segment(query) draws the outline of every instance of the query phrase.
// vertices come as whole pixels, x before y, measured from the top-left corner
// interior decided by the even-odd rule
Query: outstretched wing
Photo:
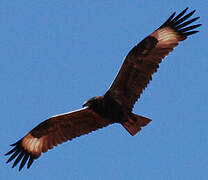
[[[98,129],[106,126],[110,124],[111,122],[103,119],[97,114],[88,108],[84,108],[84,109],[56,116],[44,121],[37,126],[33,129],[25,136],[21,140],[11,145],[15,147],[5,155],[11,155],[7,162],[7,163],[16,158],[12,167],[14,167],[21,161],[20,165],[19,170],[20,171],[27,161],[29,159],[27,166],[28,169],[36,158],[37,159],[41,154],[41,153],[46,152],[54,147],[66,141],[82,135],[87,134]]]
[[[165,56],[166,56],[178,45],[179,41],[185,40],[188,36],[198,32],[199,31],[192,30],[202,25],[200,24],[189,26],[188,25],[200,18],[198,17],[188,20],[189,17],[192,16],[195,11],[193,11],[186,15],[185,14],[188,8],[187,8],[175,17],[175,12],[170,16],[166,22],[155,31],[144,39],[131,50],[126,57],[122,66],[117,76],[108,91],[112,96],[128,110],[131,111],[134,104],[137,100],[152,78],[152,74],[158,70],[159,64]]]

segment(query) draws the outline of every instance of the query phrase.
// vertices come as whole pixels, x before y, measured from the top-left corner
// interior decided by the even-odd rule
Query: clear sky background
[[[208,102],[208,66],[207,33],[208,29],[207,20],[208,0],[193,1],[183,0],[172,1],[158,0],[107,0],[103,1],[77,0],[38,0],[34,1],[22,0],[16,1],[0,0],[0,100],[1,117],[0,144],[1,153],[0,160],[0,180],[41,180],[74,179],[78,180],[93,179],[148,180],[152,179],[163,180],[169,179],[174,180],[204,180],[208,178],[208,139],[207,132],[208,122],[207,118]],[[132,47],[157,28],[175,11],[180,12],[188,6],[191,10],[196,9],[195,17],[200,16],[200,22],[204,25],[200,28],[200,32],[183,42],[163,61],[158,72],[153,76],[153,80],[135,105],[134,112],[154,120],[136,136],[132,137],[119,125],[111,126],[63,144],[46,153],[32,165],[28,171],[25,167],[20,173],[16,168],[12,169],[10,164],[4,162],[8,159],[3,155],[10,149],[9,145],[22,137],[37,124],[53,115],[79,109],[85,100],[104,93],[114,79],[122,63],[124,58]]]

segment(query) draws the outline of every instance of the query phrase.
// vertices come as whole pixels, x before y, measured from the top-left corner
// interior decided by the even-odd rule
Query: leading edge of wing
[[[82,108],[75,110],[64,113],[59,114],[51,116],[51,118],[58,117],[58,116],[62,116],[73,113],[77,113],[86,109],[87,109],[89,108],[85,107],[83,108]]]

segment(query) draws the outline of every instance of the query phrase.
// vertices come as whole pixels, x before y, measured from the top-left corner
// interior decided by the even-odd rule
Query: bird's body
[[[127,113],[123,107],[121,103],[120,105],[110,94],[111,93],[106,93],[105,95],[96,97],[90,99],[83,105],[84,107],[86,106],[90,109],[91,109],[102,117],[112,122],[123,122],[127,121]]]
[[[60,115],[54,116],[44,121],[33,129],[21,139],[10,146],[14,146],[14,148],[5,155],[11,155],[7,162],[7,163],[16,158],[13,165],[14,168],[21,160],[19,170],[21,170],[28,160],[27,168],[29,168],[35,159],[37,159],[44,152],[46,152],[61,143],[91,132],[114,123],[119,123],[132,135],[134,135],[140,131],[142,127],[146,126],[151,120],[147,118],[132,113],[133,106],[144,90],[152,79],[152,76],[157,70],[161,61],[177,46],[179,42],[184,40],[189,36],[199,31],[192,31],[202,24],[187,26],[196,21],[199,17],[187,20],[195,11],[193,11],[185,15],[187,8],[175,17],[175,13],[172,14],[165,23],[139,43],[128,53],[118,74],[110,87],[104,95],[92,98],[87,101],[82,109]]]

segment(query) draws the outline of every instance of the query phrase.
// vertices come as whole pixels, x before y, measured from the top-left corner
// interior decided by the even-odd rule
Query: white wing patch
[[[24,148],[26,150],[32,154],[39,156],[41,154],[43,145],[43,137],[39,138],[37,138],[33,137],[30,133],[28,134],[24,137],[22,141],[22,145]]]
[[[173,47],[177,45],[180,40],[180,36],[172,29],[168,27],[164,27],[164,28],[156,30],[156,31],[151,34],[151,36],[153,36],[159,41],[157,45],[155,46],[159,47],[163,47],[164,48],[169,47]]]

